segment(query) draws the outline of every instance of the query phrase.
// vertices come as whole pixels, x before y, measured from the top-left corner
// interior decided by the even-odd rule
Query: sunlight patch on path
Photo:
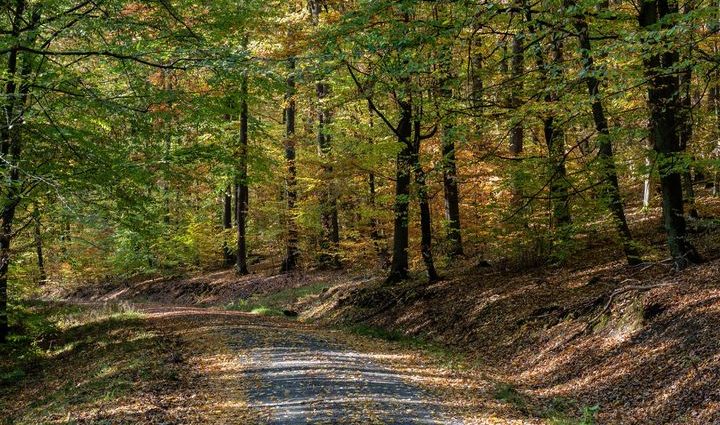
[[[251,333],[246,329],[237,328],[229,332],[230,346],[237,351],[244,368],[244,379],[252,387],[247,393],[249,407],[257,412],[267,424],[289,425],[342,423],[403,425],[408,424],[461,424],[461,421],[445,417],[443,413],[443,405],[423,390],[406,382],[403,372],[393,371],[378,364],[373,355],[345,350],[314,337],[271,329]]]

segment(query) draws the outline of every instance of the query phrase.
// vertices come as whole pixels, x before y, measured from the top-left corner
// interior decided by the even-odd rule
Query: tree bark
[[[297,199],[296,143],[295,136],[296,109],[295,92],[295,58],[288,59],[289,75],[286,82],[287,86],[285,100],[286,104],[284,113],[285,117],[285,157],[287,169],[286,184],[286,194],[288,221],[288,229],[286,245],[286,253],[281,268],[281,272],[289,272],[293,271],[297,268],[299,256],[298,239],[298,233],[295,214],[295,210]]]
[[[228,185],[225,189],[223,193],[223,229],[226,230],[232,229],[232,212],[233,206],[232,185]],[[231,266],[234,262],[234,256],[230,248],[226,242],[223,242],[223,251],[225,266]]]
[[[320,246],[321,252],[318,260],[322,266],[336,269],[341,267],[339,252],[339,227],[336,190],[333,180],[333,165],[329,162],[332,149],[331,138],[327,131],[327,127],[331,119],[331,114],[329,110],[323,103],[329,94],[330,87],[325,81],[317,81],[316,90],[318,102],[317,113],[318,124],[317,133],[318,148],[322,159],[322,184],[320,198],[321,220],[322,232]],[[308,0],[313,27],[319,25],[319,19],[324,2],[319,0]]]
[[[370,221],[371,231],[371,238],[378,256],[378,260],[381,268],[385,269],[390,266],[389,255],[377,218],[372,217]],[[376,179],[374,173],[370,173],[368,178],[369,188],[369,204],[372,210],[374,211],[376,207]]]
[[[577,32],[584,70],[585,80],[591,101],[591,108],[596,129],[598,133],[598,158],[600,166],[600,179],[604,182],[603,189],[607,205],[614,218],[615,224],[622,241],[623,248],[628,264],[635,265],[642,261],[639,253],[633,243],[633,239],[627,221],[622,200],[608,123],[600,93],[600,82],[596,75],[596,69],[592,55],[592,48],[587,21],[583,15],[578,14],[574,16],[574,25]],[[567,7],[572,8],[576,7],[574,0],[570,0],[565,2]]]
[[[523,86],[522,81],[522,76],[524,72],[524,48],[521,34],[514,34],[512,43],[511,78],[512,80],[510,94],[510,106],[515,111],[521,107],[520,94]],[[524,131],[524,127],[521,120],[515,119],[510,132],[510,153],[517,158],[523,151]],[[516,187],[515,190],[519,192]]]
[[[17,207],[22,199],[22,184],[19,163],[21,159],[22,147],[22,128],[29,87],[26,81],[30,76],[32,64],[28,54],[24,56],[22,66],[18,73],[18,64],[20,57],[19,45],[14,45],[9,50],[6,66],[6,81],[3,106],[4,122],[0,123],[0,152],[5,160],[0,163],[0,171],[7,183],[2,189],[2,209],[0,209],[0,343],[5,342],[9,331],[8,310],[8,272],[12,260],[11,251],[11,244],[13,240],[13,226]],[[26,25],[23,19],[26,9],[26,0],[16,0],[14,14],[12,21],[12,34],[17,41],[21,35],[21,26]],[[39,8],[32,12],[30,23],[30,28],[34,28],[40,20]],[[32,45],[37,35],[35,31],[31,31],[30,39],[27,45]]]
[[[680,148],[683,152],[687,151],[693,135],[693,117],[692,110],[693,106],[692,97],[692,64],[687,64],[679,74],[681,119],[679,137],[680,135]],[[682,175],[683,184],[685,193],[684,201],[688,212],[688,217],[692,219],[699,219],[699,214],[696,207],[694,185],[691,166],[688,163],[684,168]],[[685,60],[691,60],[692,52],[692,48],[688,48]],[[689,13],[692,9],[687,2],[684,8],[684,13]]]
[[[552,223],[554,228],[559,230],[571,224],[570,203],[565,160],[565,137],[563,129],[557,123],[557,117],[552,113],[543,119],[544,133],[551,165],[551,171],[549,187],[550,199],[552,207]],[[556,34],[554,33],[552,43],[553,65],[559,68],[563,66],[562,61],[562,48]],[[552,92],[546,96],[545,101],[549,103],[558,102],[560,93]],[[542,70],[544,76],[543,79],[547,80],[551,71],[548,66]]]
[[[454,132],[454,114],[449,113],[442,124],[441,136],[443,188],[445,216],[447,224],[447,239],[449,246],[448,254],[452,258],[464,255],[462,241],[460,211],[460,195],[458,182],[456,156],[456,148]],[[478,113],[481,107],[482,90],[482,80],[479,74],[482,64],[482,57],[479,53],[473,56],[472,69],[472,86],[473,92],[472,99],[475,112]],[[456,77],[452,69],[451,58],[449,54],[444,54],[441,64],[442,68],[442,76],[440,82],[439,94],[442,100],[452,100],[453,92],[448,83]]]
[[[429,281],[432,283],[440,279],[435,268],[432,252],[432,232],[431,217],[424,171],[420,162],[421,128],[421,124],[419,120],[414,121],[414,144],[411,159],[415,178],[415,182],[417,189],[420,214],[421,236],[421,254],[426,267]]]
[[[680,87],[678,75],[673,72],[679,60],[678,53],[652,41],[652,37],[648,37],[649,50],[645,56],[644,65],[649,81],[650,130],[654,139],[654,149],[658,156],[657,160],[662,190],[664,223],[668,238],[668,244],[676,269],[681,269],[700,260],[699,255],[689,240],[683,210],[682,178],[677,169],[681,147],[679,135],[681,114],[678,96]],[[654,26],[668,15],[678,13],[677,5],[666,0],[650,0],[641,2],[638,19],[641,27],[649,32]],[[661,28],[667,28],[668,24],[662,23]]]
[[[248,123],[249,115],[247,99],[248,95],[248,77],[246,72],[242,77],[240,91],[240,140],[238,170],[238,176],[236,197],[237,213],[237,249],[235,265],[237,274],[244,275],[249,273],[247,262],[247,233],[246,229],[249,199],[248,170]]]
[[[548,178],[549,196],[552,216],[551,225],[555,230],[561,230],[571,223],[569,191],[567,181],[567,174],[565,162],[564,130],[557,124],[552,104],[560,99],[558,89],[546,93],[544,100],[548,105],[549,112],[542,118],[544,136],[548,150],[548,157],[550,164],[550,170]],[[562,75],[562,48],[558,33],[551,33],[551,64],[546,61],[542,50],[538,45],[535,57],[541,84],[546,85],[552,84],[551,77]],[[527,2],[522,2],[529,33],[538,36],[532,17],[532,11]]]
[[[412,154],[410,143],[412,135],[412,102],[405,100],[399,100],[401,117],[397,127],[398,141],[402,147],[396,158],[396,189],[394,211],[395,216],[394,221],[393,248],[391,267],[386,283],[395,283],[407,279],[409,271],[408,246],[409,242],[408,216],[410,191],[410,178]]]
[[[39,207],[36,203],[33,210],[34,238],[38,270],[38,283],[41,285],[47,282],[47,276],[43,252],[42,226]]]
[[[449,255],[452,257],[462,256],[464,252],[462,242],[459,201],[460,197],[458,183],[455,149],[455,145],[452,133],[453,131],[451,124],[446,124],[443,129],[442,142],[443,166],[443,181],[445,212],[447,223],[447,237],[449,244]]]

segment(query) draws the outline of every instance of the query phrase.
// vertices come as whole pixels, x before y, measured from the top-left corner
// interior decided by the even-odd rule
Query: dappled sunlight
[[[287,424],[344,420],[359,422],[373,414],[383,423],[449,423],[442,417],[442,403],[431,401],[429,394],[409,384],[401,372],[381,366],[377,361],[401,362],[409,356],[394,354],[368,354],[338,349],[320,339],[306,335],[297,340],[282,333],[244,334],[240,328],[231,335],[239,341],[230,343],[239,350],[246,362],[245,373],[248,380],[257,384],[248,394],[250,406],[260,409],[268,409],[272,420]],[[293,344],[288,345],[288,339],[293,339]]]

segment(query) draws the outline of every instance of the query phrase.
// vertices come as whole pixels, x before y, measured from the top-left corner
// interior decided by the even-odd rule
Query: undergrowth
[[[277,292],[262,294],[256,294],[247,299],[240,299],[228,305],[227,308],[231,310],[246,312],[254,314],[269,316],[287,316],[292,305],[303,298],[309,296],[317,295],[328,289],[327,283],[312,283],[312,284],[291,288],[284,289]]]
[[[96,423],[117,423],[117,419],[98,408],[138,392],[139,387],[152,383],[178,382],[179,377],[177,368],[167,366],[168,348],[167,338],[145,325],[140,314],[127,305],[117,304],[90,308],[64,304],[34,302],[14,305],[11,314],[12,332],[8,342],[0,345],[0,409],[3,413],[0,424],[33,424],[54,422],[60,418],[70,423],[89,421]]]
[[[475,365],[468,360],[465,355],[449,348],[420,337],[409,336],[397,331],[361,324],[357,324],[339,328],[346,332],[365,337],[379,339],[397,344],[405,348],[419,350],[431,356],[445,367],[454,370],[461,370],[471,368]]]

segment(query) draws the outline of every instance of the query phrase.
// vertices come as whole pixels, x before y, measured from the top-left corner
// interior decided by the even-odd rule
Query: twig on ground
[[[674,285],[677,283],[673,281],[674,282],[669,282],[647,285],[631,285],[620,288],[611,293],[607,302],[602,310],[587,323],[586,330],[593,326],[603,315],[609,311],[615,298],[618,296],[631,291],[646,291],[661,287],[665,287]],[[633,282],[641,283],[636,279],[627,279],[620,283],[623,284]]]

